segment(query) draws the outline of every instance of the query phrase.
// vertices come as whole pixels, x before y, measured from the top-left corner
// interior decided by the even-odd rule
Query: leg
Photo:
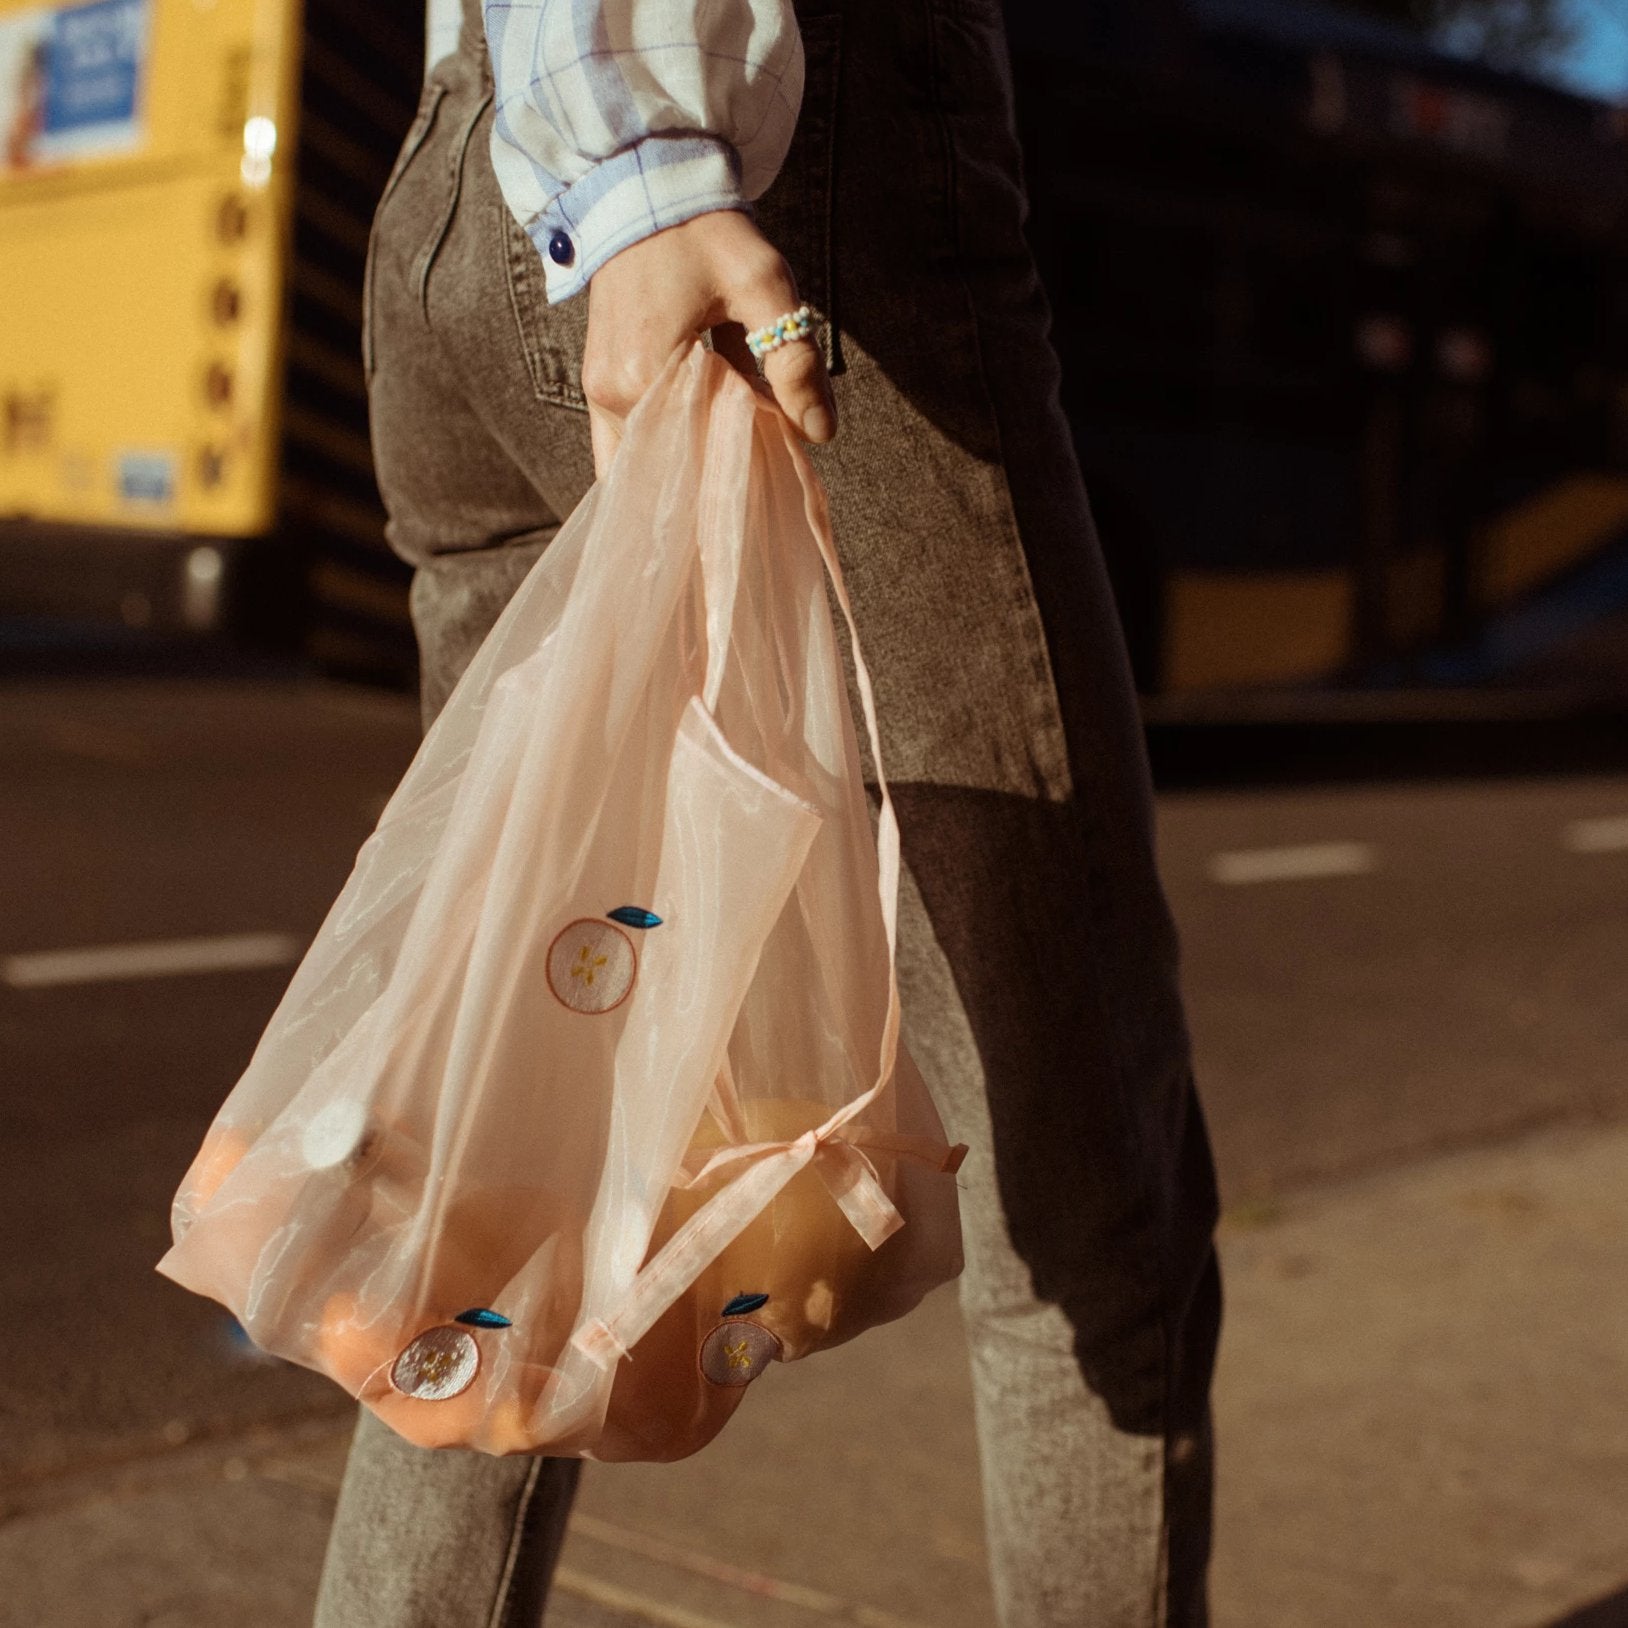
[[[1102,1117],[1103,1081],[1091,1077],[1073,1004],[1087,996],[1072,947],[1048,925],[1072,886],[1061,858],[1037,856],[1018,881],[979,859],[994,839],[1023,840],[1023,815],[910,788],[900,930],[900,974],[907,1043],[932,1086],[952,1133],[972,1149],[960,1180],[967,1265],[960,1286],[972,1362],[993,1579],[1002,1624],[1024,1628],[1085,1624],[1113,1628],[1201,1624],[1209,1526],[1210,1457],[1205,1399],[1218,1309],[1213,1261],[1206,1247],[1187,1250],[1197,1277],[1186,1289],[1161,1278],[1158,1249],[1127,1197],[1126,1136]],[[1165,1176],[1195,1232],[1207,1228],[1208,1165],[1196,1112],[1184,1151]],[[1034,956],[1036,935],[1054,940],[1032,1004],[1000,972]],[[1038,821],[1028,835],[1062,841],[1058,822]]]
[[[316,1609],[315,1628],[443,1628],[450,1623],[482,1628],[539,1628],[580,1470],[579,1460],[521,1456],[500,1459],[474,1452],[420,1449],[399,1437],[365,1409],[360,1414],[332,1531]]]
[[[1173,930],[1154,865],[1151,801],[1135,699],[1101,555],[1059,400],[1048,312],[1022,232],[1024,210],[998,6],[978,0],[927,0],[904,9],[841,4],[842,64],[832,217],[834,295],[848,368],[838,387],[844,430],[820,461],[884,712],[884,737],[911,874],[900,932],[907,1038],[956,1135],[974,1146],[962,1176],[968,1265],[961,1289],[972,1352],[995,1591],[1008,1628],[1143,1628],[1204,1623],[1212,1474],[1207,1397],[1220,1315],[1213,1168],[1191,1076]]]
[[[577,413],[529,399],[520,405],[538,422],[531,431],[539,479],[522,472],[468,401],[440,338],[430,329],[418,282],[428,248],[441,248],[445,212],[459,182],[455,165],[479,105],[481,79],[454,60],[440,69],[448,86],[430,133],[381,206],[369,268],[370,407],[376,464],[394,548],[418,566],[412,600],[420,638],[426,725],[433,718],[510,594],[557,529],[559,515],[576,500],[546,489],[545,468],[573,470],[586,452],[586,430]],[[539,1628],[580,1470],[579,1461],[528,1456],[496,1458],[473,1452],[423,1450],[406,1442],[364,1409],[359,1417],[333,1526],[315,1616],[316,1628]],[[512,317],[504,297],[499,343],[513,349]]]

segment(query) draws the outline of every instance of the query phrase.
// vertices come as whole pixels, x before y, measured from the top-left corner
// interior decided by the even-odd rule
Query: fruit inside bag
[[[884,781],[874,835],[825,589],[849,615],[817,480],[775,407],[699,346],[673,362],[630,420],[618,460],[536,563],[432,728],[179,1190],[165,1274],[230,1306],[258,1345],[328,1374],[409,1440],[425,1445],[659,1461],[693,1452],[717,1432],[770,1361],[796,1359],[902,1314],[961,1266],[952,1150],[900,1037],[894,951],[899,839]],[[854,638],[863,715],[879,763],[870,681]]]

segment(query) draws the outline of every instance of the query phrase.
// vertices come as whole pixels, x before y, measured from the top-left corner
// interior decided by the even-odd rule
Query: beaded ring
[[[812,338],[815,320],[811,306],[804,304],[795,311],[783,315],[770,324],[748,334],[746,341],[753,356],[759,360],[786,343]]]

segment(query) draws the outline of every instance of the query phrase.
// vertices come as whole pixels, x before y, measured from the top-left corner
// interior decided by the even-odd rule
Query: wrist
[[[547,298],[554,304],[581,291],[605,262],[631,245],[665,229],[717,210],[751,211],[740,188],[739,160],[732,146],[716,137],[694,132],[655,133],[600,162],[550,201],[524,229],[543,260]]]

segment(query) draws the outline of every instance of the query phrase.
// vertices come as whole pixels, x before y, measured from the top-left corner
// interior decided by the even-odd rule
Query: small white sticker
[[[118,483],[120,496],[125,502],[153,506],[168,506],[174,502],[176,487],[176,456],[170,452],[134,451],[122,454],[118,461]]]

